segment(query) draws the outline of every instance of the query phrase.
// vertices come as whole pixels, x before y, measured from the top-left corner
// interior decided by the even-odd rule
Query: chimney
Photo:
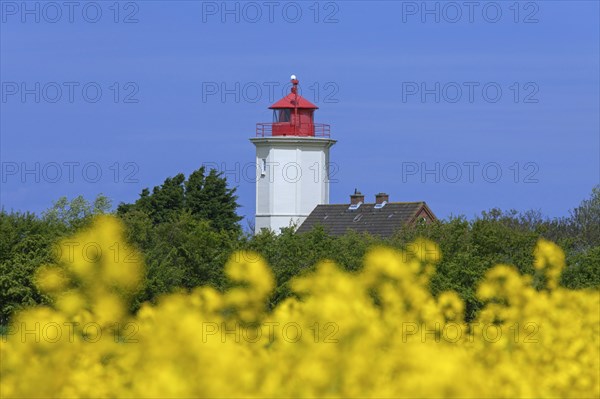
[[[379,192],[381,193],[376,194],[375,199],[376,204],[382,204],[385,202],[389,202],[389,195],[385,193]]]
[[[355,189],[354,194],[353,193],[350,197],[350,204],[352,205],[356,205],[362,202],[363,204],[364,202],[364,195],[360,193],[357,189]]]

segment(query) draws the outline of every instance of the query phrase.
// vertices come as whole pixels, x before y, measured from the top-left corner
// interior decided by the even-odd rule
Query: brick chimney
[[[381,204],[385,202],[389,202],[389,195],[381,192],[375,195],[375,200],[376,204]]]
[[[350,201],[351,205],[356,205],[362,202],[363,204],[364,202],[364,195],[361,193],[356,189],[355,188],[355,192],[350,197]]]

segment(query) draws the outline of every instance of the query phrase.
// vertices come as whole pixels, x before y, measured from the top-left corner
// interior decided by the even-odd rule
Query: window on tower
[[[291,116],[291,110],[289,109],[281,109],[276,111],[275,116],[276,119],[275,122],[290,122]]]
[[[265,176],[266,175],[267,167],[267,160],[264,158],[263,157],[261,164],[261,176]]]

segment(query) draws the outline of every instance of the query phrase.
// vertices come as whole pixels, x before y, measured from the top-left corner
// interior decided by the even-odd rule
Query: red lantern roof
[[[295,100],[296,97],[294,93],[291,93],[286,96],[269,107],[269,109],[292,109],[296,107]],[[302,97],[303,96],[298,95],[297,98],[298,101],[297,108],[302,109],[318,109],[318,107],[309,101]]]

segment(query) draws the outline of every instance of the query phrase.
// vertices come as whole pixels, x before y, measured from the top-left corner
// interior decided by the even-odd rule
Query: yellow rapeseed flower
[[[570,290],[557,286],[564,263],[564,254],[556,245],[543,240],[538,243],[534,267],[546,277],[550,290],[535,290],[530,276],[523,276],[511,265],[498,265],[487,272],[476,293],[485,305],[470,324],[464,321],[464,301],[454,292],[442,292],[435,298],[427,285],[441,255],[436,244],[421,239],[401,251],[383,247],[373,248],[365,257],[363,270],[351,274],[329,260],[319,263],[314,272],[294,279],[290,285],[295,294],[269,311],[266,305],[275,283],[272,272],[259,254],[239,251],[224,268],[234,287],[223,293],[209,287],[164,296],[155,304],[144,304],[136,314],[128,314],[129,299],[144,275],[140,256],[124,242],[123,226],[113,217],[98,218],[91,228],[62,241],[56,265],[42,267],[36,278],[37,285],[54,299],[53,305],[30,308],[16,314],[5,337],[0,337],[0,392],[3,398],[47,397],[160,398],[366,397],[389,398],[437,397],[477,398],[520,397],[600,397],[600,298],[597,290]]]

